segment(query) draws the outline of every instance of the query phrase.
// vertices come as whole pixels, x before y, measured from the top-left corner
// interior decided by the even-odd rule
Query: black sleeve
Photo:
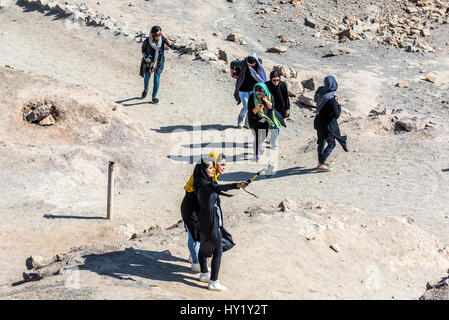
[[[335,99],[336,98],[332,98],[329,102],[330,103],[333,116],[333,118],[338,119],[341,113],[341,108],[340,106]]]
[[[170,45],[169,46],[167,42],[167,38],[163,37],[163,41],[164,45],[167,45],[167,47],[168,47],[173,50],[175,50],[173,40],[171,46]]]
[[[242,63],[245,62],[246,64],[246,61],[244,60],[235,60],[230,63],[230,68],[234,70],[241,71],[242,67]]]
[[[285,110],[289,110],[290,108],[290,100],[289,98],[287,84],[284,82],[282,82],[283,86],[280,88],[284,89],[282,91],[283,97],[285,104]]]
[[[232,183],[228,184],[215,184],[216,188],[218,188],[218,190],[225,192],[229,190],[238,189],[237,184],[238,183]]]

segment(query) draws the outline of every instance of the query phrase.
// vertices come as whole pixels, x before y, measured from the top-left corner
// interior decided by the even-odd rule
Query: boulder
[[[30,256],[30,257],[26,259],[26,266],[28,270],[37,269],[44,267],[47,263],[45,259],[43,257],[39,256]]]
[[[315,108],[316,106],[316,104],[314,100],[314,96],[313,93],[309,92],[304,92],[299,96],[298,101],[301,104],[311,107]]]
[[[278,46],[277,46],[270,48],[267,49],[267,52],[273,53],[277,53],[281,54],[287,52],[288,48],[284,46],[280,45]]]
[[[355,39],[357,35],[355,33],[352,29],[349,28],[343,31],[338,34],[339,39],[345,39],[345,38],[351,41]]]
[[[232,33],[227,36],[226,40],[234,42],[241,42],[243,40],[242,35],[233,33]]]
[[[41,106],[40,106],[31,111],[26,117],[26,120],[29,122],[38,122],[42,120],[47,117],[50,113],[52,109],[52,105],[50,104],[46,104]]]
[[[394,130],[397,131],[404,131],[410,132],[417,129],[417,125],[415,120],[410,118],[406,118],[396,121]]]
[[[299,97],[303,92],[303,88],[299,80],[295,78],[288,78],[286,81],[287,86],[288,94],[290,97]]]
[[[235,60],[236,58],[228,53],[229,52],[223,51],[225,50],[218,49],[218,59],[227,62],[225,63],[229,63]]]
[[[206,42],[204,41],[191,41],[189,42],[188,42],[185,48],[185,49],[187,53],[197,53],[204,50],[208,50],[208,47]]]
[[[298,73],[292,68],[282,65],[275,65],[273,68],[273,70],[275,70],[279,72],[283,77],[287,79],[290,78],[296,78],[298,75]]]
[[[218,58],[214,51],[210,50],[201,50],[203,51],[199,51],[196,55],[196,58],[203,61],[218,61]]]
[[[314,79],[312,78],[309,79],[301,81],[303,88],[311,90],[315,90],[317,86],[317,85]]]

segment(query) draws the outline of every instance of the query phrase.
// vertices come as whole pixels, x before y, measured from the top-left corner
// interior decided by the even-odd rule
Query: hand
[[[249,184],[248,182],[244,181],[245,182],[241,182],[237,183],[237,187],[239,188],[243,188],[243,189],[247,187]]]
[[[285,112],[285,116],[288,117],[290,116],[290,109],[287,109]]]

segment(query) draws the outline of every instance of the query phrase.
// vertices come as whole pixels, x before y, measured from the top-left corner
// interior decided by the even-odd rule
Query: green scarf
[[[264,112],[263,109],[261,109],[257,111],[257,115],[262,118],[266,119],[266,120],[271,128],[275,128],[280,129],[281,125],[276,117],[274,112],[274,108],[272,108],[269,112],[268,110],[267,116]],[[267,99],[270,103],[271,101],[271,94],[264,82],[259,82],[254,86],[253,90],[254,102],[255,106],[258,106],[259,104],[263,104],[262,99],[259,99],[256,95],[255,91],[255,87],[262,87],[267,95]]]

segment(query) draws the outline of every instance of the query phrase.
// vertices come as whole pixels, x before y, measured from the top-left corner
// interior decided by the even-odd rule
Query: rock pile
[[[326,25],[325,30],[331,32],[334,38],[344,42],[359,39],[363,39],[372,40],[385,45],[389,45],[401,48],[409,52],[433,52],[436,50],[424,40],[432,35],[430,31],[437,24],[448,23],[449,9],[449,2],[437,0],[430,0],[426,1],[416,1],[408,6],[403,8],[403,12],[398,14],[392,14],[388,13],[375,16],[366,16],[361,18],[345,16],[341,24],[337,25]],[[306,25],[311,26],[310,21]]]
[[[59,115],[56,107],[50,103],[45,103],[42,105],[38,105],[32,104],[25,106],[23,112],[24,116],[24,120],[33,123],[37,124],[41,126],[49,126],[55,124],[57,119]]]

